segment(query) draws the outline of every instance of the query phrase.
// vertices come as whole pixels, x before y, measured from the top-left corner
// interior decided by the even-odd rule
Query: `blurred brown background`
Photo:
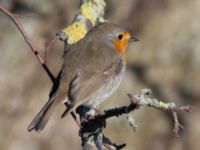
[[[153,96],[164,101],[172,101],[179,105],[184,105],[189,104],[196,107],[191,114],[182,113],[179,117],[185,129],[181,134],[181,139],[176,139],[172,138],[171,130],[173,125],[171,115],[167,113],[148,108],[144,108],[134,112],[133,115],[139,126],[135,134],[126,122],[126,116],[110,119],[105,130],[106,134],[116,143],[127,143],[126,150],[198,150],[200,146],[199,142],[200,138],[200,108],[199,110],[200,89],[200,0],[135,0],[107,0],[106,19],[125,25],[133,30],[140,40],[140,42],[131,44],[128,51],[128,64],[126,77],[119,89],[110,99],[110,101],[103,104],[101,108],[107,108],[126,104],[130,103],[125,93],[130,93],[135,94],[143,88],[151,88],[154,94]],[[28,125],[35,115],[40,109],[47,99],[51,83],[46,74],[32,53],[11,21],[0,12],[0,118],[0,149],[3,150],[69,150],[79,150],[81,145],[78,133],[78,128],[70,115],[60,120],[61,110],[55,113],[44,130],[39,134],[33,132],[29,133],[26,129]],[[40,54],[44,56],[44,43],[52,39],[55,34],[71,22],[79,5],[79,0],[58,0],[54,1],[44,0],[0,0],[0,4],[14,13],[18,14],[31,13],[30,17],[25,17],[21,18],[21,22],[35,45],[40,50]],[[49,66],[53,71],[55,75],[60,68],[61,58],[63,43],[58,41],[47,54],[47,61]],[[61,109],[65,108],[61,105]]]

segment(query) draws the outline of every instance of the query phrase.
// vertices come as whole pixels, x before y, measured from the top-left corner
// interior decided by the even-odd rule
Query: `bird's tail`
[[[56,106],[55,97],[52,97],[43,107],[38,114],[37,114],[28,127],[27,129],[30,133],[33,129],[34,130],[38,132],[42,130],[45,126],[51,115],[55,109]]]

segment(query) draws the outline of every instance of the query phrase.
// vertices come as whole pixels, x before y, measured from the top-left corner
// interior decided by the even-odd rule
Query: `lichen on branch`
[[[184,127],[179,123],[178,119],[177,112],[191,112],[192,108],[191,106],[184,106],[178,107],[173,103],[165,103],[154,98],[149,98],[148,96],[150,95],[151,91],[150,89],[143,89],[137,95],[133,96],[132,94],[128,94],[129,100],[130,98],[130,103],[128,106],[124,106],[118,107],[103,111],[94,115],[94,113],[89,109],[85,106],[79,106],[76,111],[79,114],[81,123],[80,124],[80,135],[82,139],[82,148],[89,150],[88,146],[93,147],[91,146],[98,148],[96,149],[101,150],[109,146],[109,149],[115,150],[116,149],[120,149],[124,148],[126,144],[123,144],[117,145],[113,143],[104,135],[103,130],[106,126],[106,123],[107,119],[114,117],[118,117],[124,114],[128,115],[127,119],[130,126],[135,130],[137,126],[136,122],[135,121],[132,117],[130,113],[137,109],[139,109],[143,107],[152,107],[163,111],[167,111],[172,113],[174,121],[174,127],[172,131],[175,137],[179,137],[179,131]]]
[[[79,40],[83,38],[86,34],[97,22],[105,20],[103,18],[106,4],[104,0],[82,0],[80,7],[74,20],[71,25],[68,26],[61,31],[57,34],[59,36],[60,40],[67,41],[67,44],[73,44],[77,42]]]

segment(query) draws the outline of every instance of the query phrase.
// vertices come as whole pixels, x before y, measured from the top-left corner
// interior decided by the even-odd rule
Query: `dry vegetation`
[[[199,18],[200,12],[200,1],[196,0],[191,1],[183,0],[128,0],[124,1],[118,0],[108,0],[108,5],[106,15],[106,19],[125,25],[135,31],[141,42],[130,45],[128,52],[128,65],[126,77],[117,93],[112,96],[111,100],[102,105],[102,109],[129,103],[126,93],[136,93],[143,88],[151,88],[158,99],[172,101],[179,105],[183,105],[187,104],[194,105],[196,109],[189,115],[185,114],[180,117],[185,129],[180,139],[173,139],[170,130],[172,127],[171,116],[162,112],[151,109],[142,109],[132,114],[140,126],[135,134],[125,120],[126,116],[116,119],[112,119],[107,123],[106,134],[110,136],[112,140],[118,143],[127,142],[126,149],[131,150],[135,149],[142,150],[198,150],[200,135],[199,121],[200,75],[200,30],[199,26],[200,22]],[[78,134],[78,128],[70,116],[60,119],[61,110],[54,114],[44,131],[39,134],[26,132],[27,126],[37,112],[46,101],[51,84],[51,82],[23,40],[21,36],[9,19],[0,14],[0,80],[0,149],[5,150],[46,150],[44,149],[53,150],[80,149],[80,140]],[[32,16],[20,18],[27,32],[40,52],[44,55],[44,43],[49,40],[66,25],[71,22],[78,6],[79,1],[61,0],[54,1],[42,0],[1,0],[0,3],[14,13],[33,13]],[[48,53],[48,64],[56,75],[60,67],[63,42],[57,42]]]

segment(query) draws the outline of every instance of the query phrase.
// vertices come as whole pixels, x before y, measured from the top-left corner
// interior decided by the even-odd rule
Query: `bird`
[[[98,24],[89,31],[86,36],[74,44],[68,46],[63,55],[63,63],[60,71],[50,91],[49,95],[49,99],[32,121],[26,130],[30,131],[34,130],[39,133],[45,126],[58,105],[65,103],[67,107],[67,109],[62,116],[72,111],[76,108],[81,105],[85,105],[94,108],[98,108],[99,105],[110,97],[118,88],[123,78],[125,73],[126,59],[126,51],[129,41],[138,41],[138,39],[132,35],[130,31],[120,25],[110,22],[104,22]]]

